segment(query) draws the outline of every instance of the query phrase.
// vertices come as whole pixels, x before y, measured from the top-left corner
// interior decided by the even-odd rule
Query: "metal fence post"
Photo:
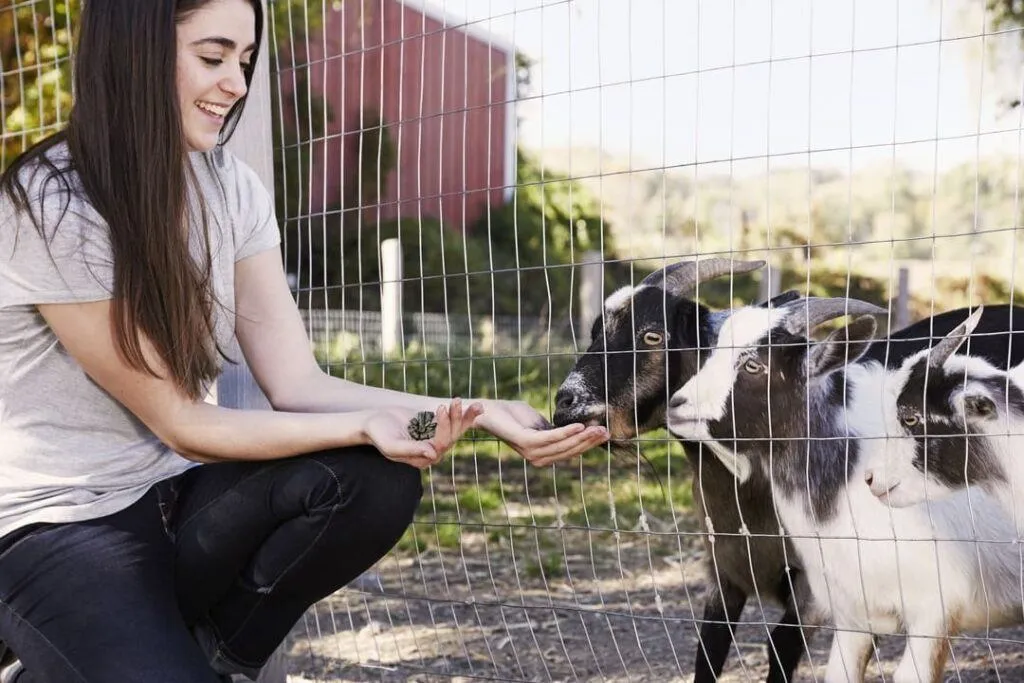
[[[898,289],[894,314],[896,329],[901,329],[910,323],[909,304],[909,268],[906,266],[901,266],[899,270]]]
[[[274,194],[274,183],[269,58],[265,53],[257,61],[244,112],[227,147],[238,158],[253,168],[269,191]],[[231,357],[239,361],[238,365],[226,364],[216,386],[216,400],[219,405],[236,408],[268,409],[270,404],[252,377],[236,343],[231,350]],[[264,22],[263,46],[267,44],[266,22]],[[266,14],[266,0],[264,0],[264,14]]]
[[[270,98],[270,76],[268,50],[264,50],[264,54],[258,60],[247,99],[246,107],[235,132],[227,147],[233,154],[253,168],[272,195],[274,191],[271,103]],[[231,357],[238,360],[238,365],[226,364],[216,386],[216,400],[219,405],[243,409],[270,409],[270,404],[250,373],[236,342],[231,350]],[[272,654],[257,680],[257,683],[287,683],[283,646]],[[266,20],[261,44],[267,45]],[[266,17],[266,0],[264,0],[264,14]],[[247,680],[236,675],[235,680]]]
[[[579,295],[579,303],[580,307],[579,318],[580,330],[577,336],[582,335],[585,344],[589,342],[590,330],[595,320],[600,316],[603,303],[603,265],[600,253],[595,251],[585,251],[581,256]]]
[[[780,293],[781,285],[781,269],[774,267],[770,261],[761,272],[761,277],[759,285],[759,301],[765,301]]]

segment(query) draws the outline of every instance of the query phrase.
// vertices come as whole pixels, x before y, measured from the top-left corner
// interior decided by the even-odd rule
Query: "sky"
[[[773,166],[808,164],[808,149],[815,164],[855,167],[886,160],[921,168],[944,168],[968,159],[1019,147],[1020,113],[1007,113],[998,99],[1021,92],[1019,69],[995,71],[986,55],[994,49],[1014,55],[1020,40],[1016,32],[984,35],[983,0],[419,0],[425,4],[514,45],[536,61],[531,98],[518,104],[521,142],[531,148],[600,147],[640,167],[730,162],[733,172],[763,172],[768,158]]]

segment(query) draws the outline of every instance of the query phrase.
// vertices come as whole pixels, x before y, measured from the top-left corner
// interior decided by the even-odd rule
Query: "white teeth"
[[[228,110],[228,107],[204,102],[196,102],[196,106],[216,116],[221,117],[225,116]]]

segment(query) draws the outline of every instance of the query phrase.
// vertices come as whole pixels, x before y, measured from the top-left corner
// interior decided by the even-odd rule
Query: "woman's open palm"
[[[435,412],[436,430],[433,437],[427,440],[416,440],[408,432],[410,421],[417,415],[417,411],[403,408],[387,409],[376,412],[366,421],[365,430],[372,444],[387,458],[423,469],[438,463],[454,444],[471,426],[482,410],[481,404],[474,403],[464,409],[461,400],[456,398],[450,404],[442,405]]]

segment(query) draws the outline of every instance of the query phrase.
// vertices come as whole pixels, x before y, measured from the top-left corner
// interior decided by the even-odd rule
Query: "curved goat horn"
[[[751,261],[738,261],[722,258],[711,258],[699,261],[684,261],[672,264],[650,274],[640,283],[644,285],[661,287],[674,296],[688,296],[696,289],[698,284],[725,275],[746,273],[760,269],[767,263],[763,260]]]
[[[950,332],[929,351],[928,358],[928,364],[933,367],[941,367],[950,356],[954,354],[967,339],[979,323],[984,309],[984,305],[979,305],[967,319]]]
[[[786,330],[792,334],[799,336],[809,336],[809,332],[822,323],[844,316],[877,315],[884,315],[888,310],[864,301],[842,297],[829,298],[817,297],[806,297],[780,307],[786,310],[787,314],[783,324]]]

